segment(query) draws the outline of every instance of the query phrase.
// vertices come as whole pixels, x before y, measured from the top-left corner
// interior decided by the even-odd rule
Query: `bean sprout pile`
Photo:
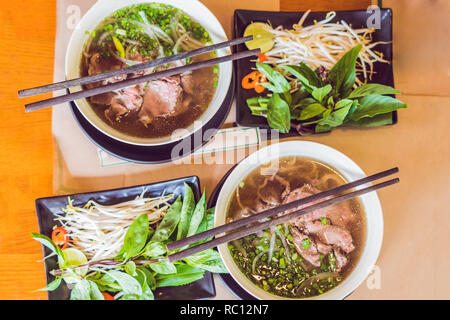
[[[273,48],[264,54],[268,57],[265,63],[277,65],[297,65],[303,62],[313,69],[316,69],[322,66],[329,70],[333,67],[338,60],[349,50],[359,44],[363,46],[357,62],[357,77],[356,82],[359,86],[371,78],[373,72],[373,64],[377,62],[390,63],[383,58],[383,54],[373,49],[376,45],[390,43],[381,41],[376,42],[372,42],[372,33],[376,30],[368,28],[354,29],[348,24],[342,20],[336,23],[331,22],[337,14],[334,12],[329,12],[324,20],[315,23],[309,26],[303,27],[303,24],[310,11],[310,10],[303,15],[298,23],[293,25],[293,29],[286,29],[281,26],[275,28],[269,27],[268,29],[274,36],[275,43]],[[362,74],[364,79],[357,79]]]
[[[135,221],[137,217],[146,212],[148,213],[149,222],[151,226],[157,224],[163,218],[170,206],[168,201],[172,199],[172,195],[165,195],[154,198],[150,198],[144,197],[145,189],[143,192],[133,200],[112,205],[105,206],[91,200],[81,207],[73,205],[73,200],[69,197],[67,207],[63,209],[64,215],[60,215],[56,218],[67,231],[70,238],[69,247],[73,247],[82,251],[90,260],[94,261],[114,257],[120,250],[123,245],[125,235],[130,225]]]

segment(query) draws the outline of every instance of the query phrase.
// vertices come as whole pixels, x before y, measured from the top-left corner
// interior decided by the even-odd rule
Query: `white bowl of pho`
[[[369,274],[376,262],[382,244],[383,226],[382,210],[376,193],[372,192],[357,198],[315,211],[283,225],[219,246],[219,252],[232,277],[249,293],[259,299],[343,299],[357,288]],[[303,141],[290,141],[269,146],[254,153],[237,165],[223,185],[216,204],[216,226],[292,201],[365,177],[365,173],[348,157],[336,150],[321,144]]]
[[[102,73],[191,50],[227,40],[225,32],[216,17],[199,1],[168,0],[151,1],[147,0],[100,0],[83,17],[71,37],[66,54],[66,77],[70,79]],[[149,146],[166,144],[186,137],[208,122],[218,110],[224,101],[232,79],[232,63],[228,62],[215,66],[207,67],[180,75],[168,77],[84,99],[76,100],[76,105],[87,120],[100,131],[115,139],[129,144]],[[143,71],[138,73],[126,75],[87,85],[84,88],[90,88],[180,66],[229,54],[230,50],[226,48]],[[83,88],[79,87],[72,90],[77,92]]]

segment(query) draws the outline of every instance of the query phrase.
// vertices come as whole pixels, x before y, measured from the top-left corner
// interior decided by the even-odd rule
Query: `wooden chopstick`
[[[31,88],[18,91],[18,94],[20,98],[41,94],[62,89],[67,89],[75,86],[79,86],[112,78],[120,75],[133,73],[139,71],[176,61],[199,55],[205,53],[236,45],[252,40],[254,36],[248,36],[230,40],[190,51],[167,57],[157,59],[147,62],[141,63],[125,68],[104,73],[79,78]]]
[[[312,202],[331,196],[340,194],[342,192],[356,187],[385,177],[399,172],[398,167],[377,173],[331,189],[297,200],[291,202],[262,212],[251,215],[251,216],[233,221],[212,229],[168,244],[166,246],[169,252],[198,242],[199,241],[210,238],[222,233],[226,232],[257,222],[285,211],[291,210]]]
[[[54,105],[89,97],[108,92],[121,89],[141,83],[150,81],[179,74],[209,66],[219,64],[225,62],[232,61],[256,55],[260,53],[260,49],[253,49],[255,50],[244,51],[237,53],[213,59],[198,62],[179,67],[134,78],[127,79],[119,82],[111,83],[105,85],[60,96],[40,101],[25,105],[25,111],[30,112]]]
[[[282,224],[293,220],[303,215],[319,209],[339,203],[385,187],[398,183],[400,180],[396,178],[372,186],[348,193],[301,209],[282,216],[268,221],[246,227],[225,235],[178,252],[170,255],[166,258],[170,262],[174,262],[185,258],[192,255],[228,242],[239,239],[262,230]]]

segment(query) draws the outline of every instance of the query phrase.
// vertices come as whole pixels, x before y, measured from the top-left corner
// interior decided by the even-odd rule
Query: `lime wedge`
[[[244,34],[244,37],[248,36],[253,35],[254,39],[250,41],[246,42],[246,45],[249,50],[260,48],[262,53],[269,51],[273,47],[274,43],[274,37],[270,30],[270,26],[264,23],[260,22],[254,22],[246,27]]]
[[[86,257],[83,252],[75,248],[68,248],[63,250],[62,250],[65,262],[63,267],[68,268],[83,265],[87,263],[88,261]],[[79,276],[85,276],[88,270],[87,268],[83,268],[74,270],[75,275],[65,275],[64,280],[68,283],[75,283],[79,280]]]

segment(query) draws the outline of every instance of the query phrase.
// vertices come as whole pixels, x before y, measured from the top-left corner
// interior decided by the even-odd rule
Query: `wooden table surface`
[[[0,82],[1,119],[0,126],[0,209],[0,299],[47,299],[46,292],[31,292],[45,286],[44,267],[38,260],[42,259],[40,244],[30,240],[30,232],[38,230],[34,204],[34,200],[39,197],[52,195],[52,156],[51,109],[25,114],[23,105],[33,98],[18,100],[17,91],[32,85],[52,82],[54,55],[55,17],[55,2],[46,0],[28,0],[25,5],[19,1],[2,1],[0,13],[0,53],[0,63],[4,69]],[[365,9],[370,2],[365,0],[319,1],[281,0],[280,6],[281,10],[304,10],[310,8],[315,10],[340,9]]]

